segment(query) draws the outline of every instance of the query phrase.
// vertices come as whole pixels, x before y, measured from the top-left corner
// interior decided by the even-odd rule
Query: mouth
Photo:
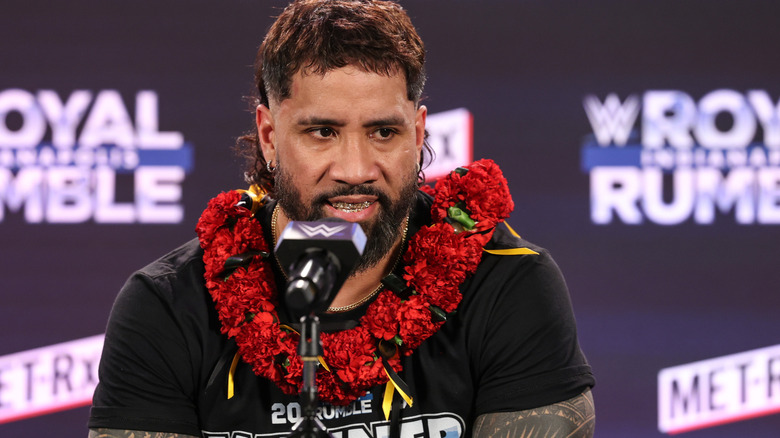
[[[372,205],[373,202],[369,201],[357,203],[337,202],[332,202],[331,206],[338,210],[349,213],[362,211]]]

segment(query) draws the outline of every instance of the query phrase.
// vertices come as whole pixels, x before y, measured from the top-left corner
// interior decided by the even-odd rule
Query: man
[[[368,237],[365,254],[321,317],[325,350],[316,377],[321,401],[317,415],[334,436],[456,436],[591,437],[594,426],[591,371],[579,348],[568,292],[556,265],[544,250],[520,239],[502,222],[512,208],[505,181],[493,162],[478,162],[439,183],[434,198],[418,190],[425,146],[426,107],[419,104],[424,82],[424,48],[406,13],[395,3],[378,1],[300,0],[287,7],[269,31],[258,53],[256,132],[242,139],[252,162],[246,176],[256,189],[246,193],[228,192],[212,201],[198,223],[198,238],[136,273],[124,287],[112,309],[90,421],[90,437],[255,437],[286,436],[302,415],[299,399],[302,362],[296,351],[298,331],[276,290],[286,283],[286,269],[269,253],[289,222],[334,217],[361,224]]]

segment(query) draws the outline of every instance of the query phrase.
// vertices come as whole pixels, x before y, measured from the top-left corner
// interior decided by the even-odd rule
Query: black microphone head
[[[276,256],[283,268],[287,269],[289,282],[285,298],[291,312],[299,316],[306,313],[322,311],[328,306],[361,257],[366,243],[366,236],[359,224],[335,218],[329,218],[321,221],[291,221],[282,232],[275,249]],[[301,269],[311,270],[312,259],[316,259],[315,266],[326,267],[334,273],[323,281],[319,276],[315,278],[303,278],[309,274],[297,272]]]

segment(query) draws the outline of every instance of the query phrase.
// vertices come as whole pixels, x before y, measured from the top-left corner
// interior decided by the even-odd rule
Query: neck
[[[391,249],[378,263],[366,269],[351,275],[344,283],[332,302],[329,309],[344,307],[357,303],[373,294],[381,286],[381,281],[395,266],[401,255],[402,245],[406,235],[405,229],[408,225],[408,216],[398,231],[398,236]],[[290,221],[284,212],[277,204],[274,214],[277,215],[273,232],[275,245],[278,237]]]

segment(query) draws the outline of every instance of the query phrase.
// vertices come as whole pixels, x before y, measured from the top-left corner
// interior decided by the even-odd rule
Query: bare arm
[[[589,389],[583,393],[566,401],[528,410],[512,412],[504,412],[485,414],[478,417],[475,423],[473,436],[477,438],[502,437],[533,438],[593,438],[595,423],[595,411],[593,399]]]
[[[180,434],[178,433],[154,432],[130,430],[107,429],[101,428],[99,429],[91,429],[87,438],[198,438],[191,435]]]

